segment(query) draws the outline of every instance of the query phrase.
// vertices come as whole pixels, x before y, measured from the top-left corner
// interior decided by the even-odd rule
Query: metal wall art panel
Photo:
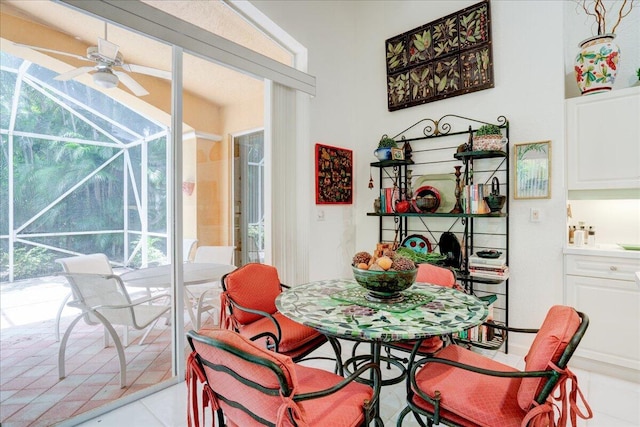
[[[494,87],[490,8],[490,0],[485,0],[476,4],[389,39],[385,41],[387,76],[388,110],[392,111]]]

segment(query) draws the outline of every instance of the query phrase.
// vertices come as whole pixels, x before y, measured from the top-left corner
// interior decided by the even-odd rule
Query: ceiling
[[[119,52],[123,55],[125,63],[141,65],[170,71],[171,67],[171,46],[165,44],[77,11],[60,4],[44,0],[3,0],[0,4],[0,12],[42,25],[68,37],[72,48],[61,49],[51,38],[40,38],[32,34],[12,35],[11,41],[57,50],[63,50],[84,56],[88,47],[97,45],[98,37],[105,38],[120,46]],[[286,64],[290,64],[291,56],[273,41],[266,37],[223,2],[217,0],[199,1],[148,0],[144,2],[190,23]],[[183,60],[184,72],[183,89],[222,107],[238,104],[262,95],[262,81],[186,53]],[[65,56],[48,54],[70,65],[70,69],[88,64]],[[151,77],[132,74],[135,79],[141,82]]]

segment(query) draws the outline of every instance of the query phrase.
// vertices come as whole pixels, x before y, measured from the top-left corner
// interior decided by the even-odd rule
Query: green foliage
[[[54,262],[56,257],[53,253],[46,249],[39,247],[32,247],[27,249],[27,247],[19,247],[14,250],[14,276],[23,279],[37,277],[50,274],[59,269]],[[2,271],[7,272],[9,263],[9,256],[8,252],[2,251],[0,254],[0,266],[2,266]]]
[[[379,142],[378,147],[379,148],[397,148],[397,143],[394,139],[387,137],[389,136],[384,135]]]
[[[480,127],[476,132],[476,136],[493,135],[501,135],[502,133],[499,127],[495,125],[489,124]]]
[[[637,73],[638,80],[640,80],[640,68],[638,68]]]

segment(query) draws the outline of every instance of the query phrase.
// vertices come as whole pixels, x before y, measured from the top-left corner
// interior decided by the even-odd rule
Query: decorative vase
[[[380,161],[389,160],[391,159],[391,148],[383,147],[384,148],[379,148],[374,151],[374,154]]]
[[[612,90],[617,73],[620,50],[618,46],[613,42],[616,34],[605,34],[588,38],[579,44],[580,50],[576,58],[574,69],[577,83],[582,95],[608,91]]]

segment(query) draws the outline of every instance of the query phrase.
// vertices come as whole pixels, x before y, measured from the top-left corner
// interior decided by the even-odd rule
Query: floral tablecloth
[[[482,301],[475,297],[453,289],[424,283],[415,283],[405,294],[417,293],[428,296],[426,303],[407,310],[386,309],[384,303],[366,306],[336,298],[348,289],[362,288],[352,279],[333,279],[313,282],[293,287],[281,293],[276,300],[276,306],[282,314],[298,322],[311,327],[325,334],[341,338],[366,341],[391,342],[416,339],[459,332],[482,323],[488,315],[488,308]]]

